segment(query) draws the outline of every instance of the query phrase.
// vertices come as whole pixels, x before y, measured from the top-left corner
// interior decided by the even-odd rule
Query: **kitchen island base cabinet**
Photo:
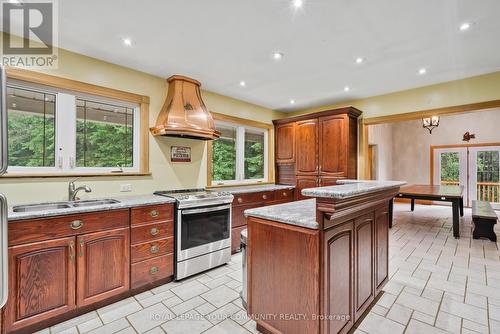
[[[387,280],[388,249],[389,203],[396,194],[395,189],[354,199],[336,200],[316,198],[318,229],[305,228],[250,216],[248,220],[248,313],[256,319],[258,329],[265,333],[310,334],[327,334],[348,333],[369,308]],[[288,314],[288,318],[281,317]]]

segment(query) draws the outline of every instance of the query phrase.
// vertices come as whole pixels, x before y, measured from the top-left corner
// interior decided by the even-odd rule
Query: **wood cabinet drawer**
[[[238,205],[254,203],[269,201],[275,200],[274,199],[274,191],[265,191],[267,192],[263,192],[247,193],[237,194],[234,196],[233,205]]]
[[[166,255],[174,252],[174,240],[173,236],[168,238],[163,239],[132,245],[131,248],[131,257],[133,263],[159,256]]]
[[[289,201],[293,200],[294,196],[294,193],[293,189],[284,189],[280,190],[275,190],[275,201]]]
[[[246,217],[244,216],[244,212],[245,210],[264,206],[266,205],[263,203],[254,203],[252,204],[248,204],[234,207],[232,210],[232,226],[233,228],[246,225]]]
[[[14,245],[72,236],[129,226],[129,212],[126,208],[125,210],[118,210],[78,214],[38,219],[17,221],[9,223],[9,245]]]
[[[169,254],[167,255],[161,256],[150,259],[136,263],[132,264],[131,269],[131,285],[132,289],[134,289],[156,281],[173,275],[173,269],[174,263],[173,254]]]
[[[135,244],[164,238],[173,236],[173,221],[168,222],[154,223],[145,225],[137,226],[131,228],[131,244]]]
[[[132,208],[131,211],[131,223],[132,225],[163,221],[172,220],[174,208],[173,204],[163,204],[161,205],[153,205],[144,207]]]

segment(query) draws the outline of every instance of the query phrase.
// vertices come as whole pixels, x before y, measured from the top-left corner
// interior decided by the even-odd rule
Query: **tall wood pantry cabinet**
[[[301,190],[305,188],[335,185],[337,180],[345,178],[357,178],[357,120],[362,112],[352,106],[273,121],[275,128],[275,163],[277,183],[296,186],[296,199],[302,199]]]

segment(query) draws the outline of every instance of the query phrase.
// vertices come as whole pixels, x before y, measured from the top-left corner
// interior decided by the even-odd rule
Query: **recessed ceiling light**
[[[273,57],[275,60],[279,60],[283,58],[284,54],[281,52],[275,52],[273,53]]]
[[[296,8],[301,8],[303,5],[303,0],[293,0],[293,6]]]
[[[242,87],[245,87],[246,86],[246,82],[244,81],[240,81],[239,85]]]
[[[357,57],[355,61],[358,65],[359,64],[363,63],[365,59],[361,57],[358,57],[358,59]]]
[[[123,38],[122,41],[125,46],[131,46],[132,44],[132,40],[129,38]]]
[[[459,28],[461,32],[462,31],[466,31],[470,29],[471,27],[471,23],[467,22],[465,22],[461,24]]]
[[[426,68],[423,68],[419,69],[418,73],[419,75],[423,75],[427,73],[427,69]]]
[[[293,99],[291,99],[290,102],[290,104],[295,104],[295,100]]]
[[[9,3],[14,4],[20,4],[20,1],[18,0],[9,0]]]
[[[350,87],[349,86],[345,86],[344,89],[345,93],[346,92],[350,91]]]

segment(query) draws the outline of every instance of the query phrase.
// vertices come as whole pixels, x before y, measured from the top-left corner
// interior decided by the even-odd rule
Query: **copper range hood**
[[[166,99],[156,121],[156,126],[150,129],[154,136],[168,136],[204,140],[213,140],[220,137],[220,132],[216,131],[214,121],[212,116],[206,107],[202,100],[200,90],[201,82],[184,76],[174,75],[167,79],[168,84],[168,91]]]

